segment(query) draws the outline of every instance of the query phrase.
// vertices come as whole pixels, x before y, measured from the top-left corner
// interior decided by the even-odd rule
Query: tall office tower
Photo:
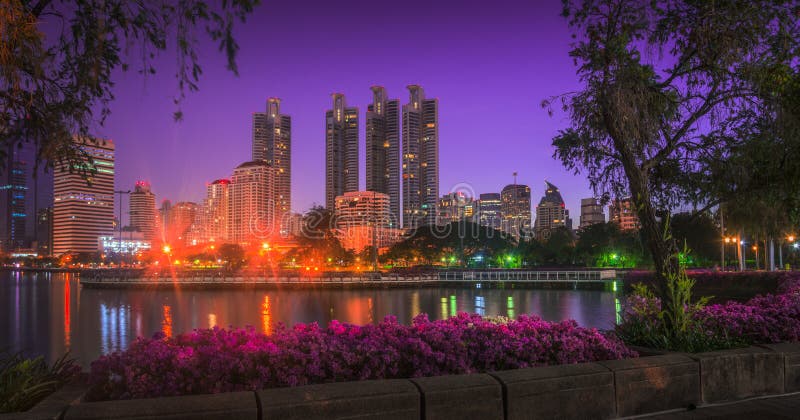
[[[36,250],[40,256],[50,256],[52,249],[53,212],[53,207],[47,207],[38,210],[36,220],[37,224],[36,233]]]
[[[190,202],[177,202],[169,208],[167,219],[167,233],[166,237],[168,243],[175,245],[188,243],[188,238],[187,234],[195,221],[198,210],[198,203]]]
[[[203,218],[202,222],[203,230],[203,238],[205,241],[218,242],[223,242],[228,240],[228,213],[230,198],[230,180],[226,179],[218,179],[207,185],[207,194],[203,204]]]
[[[26,206],[27,191],[26,178],[27,167],[26,162],[18,160],[13,145],[8,150],[6,157],[5,169],[2,173],[2,181],[0,181],[0,219],[2,223],[0,227],[0,238],[2,249],[6,252],[25,247],[26,241],[26,223],[27,219]]]
[[[229,240],[236,243],[248,242],[266,239],[273,235],[274,223],[274,201],[273,197],[274,185],[274,170],[263,160],[256,160],[241,164],[234,170],[229,188],[228,227]]]
[[[617,223],[621,231],[638,231],[641,226],[631,197],[614,199],[609,206],[609,222]]]
[[[438,198],[436,206],[436,225],[445,225],[454,222],[459,222],[463,220],[471,220],[474,209],[474,201],[472,197],[468,197],[462,192],[453,192]]]
[[[372,86],[373,98],[373,103],[367,107],[366,121],[366,190],[379,192],[389,195],[390,201],[390,211],[393,227],[399,226],[400,216],[400,154],[399,99],[387,99],[386,89],[381,86]]]
[[[501,192],[501,230],[519,240],[522,236],[527,236],[531,225],[531,196],[530,189],[527,185],[513,184],[508,184]]]
[[[93,140],[82,137],[76,137],[74,142],[92,159],[92,163],[87,162],[83,164],[87,171],[75,170],[64,166],[56,167],[54,174],[53,236],[53,255],[57,256],[70,252],[96,252],[98,248],[98,237],[113,235],[114,208],[114,143],[110,140]]]
[[[495,229],[500,229],[502,217],[501,208],[501,194],[497,193],[485,193],[479,195],[477,215],[478,215],[477,221],[480,225],[489,227]]]
[[[163,242],[167,242],[167,234],[169,230],[169,216],[172,206],[171,201],[167,199],[162,201],[161,207],[157,210],[157,227],[159,231],[157,235],[159,239]]]
[[[562,226],[571,230],[571,223],[569,220],[569,213],[565,206],[564,201],[557,187],[546,181],[546,189],[545,194],[541,199],[539,204],[536,208],[536,218],[534,228],[534,233],[537,238],[544,239],[549,238],[551,231]]]
[[[602,207],[596,198],[586,198],[581,200],[580,229],[596,224],[605,223],[605,218]]]
[[[403,180],[403,227],[412,228],[427,224],[432,224],[435,220],[435,206],[438,198],[439,180],[439,162],[438,107],[438,99],[426,99],[422,88],[417,85],[408,85],[410,97],[409,103],[403,106],[402,114],[403,150],[402,176]]]
[[[137,181],[134,188],[129,197],[130,227],[135,231],[141,232],[144,240],[152,241],[156,236],[157,229],[156,224],[156,216],[155,195],[152,193],[150,183],[145,181]]]
[[[359,182],[358,169],[358,107],[346,107],[344,94],[336,93],[332,95],[333,109],[326,111],[326,133],[325,137],[326,151],[326,208],[334,211],[336,197],[348,192],[357,191]]]
[[[287,228],[288,218],[291,208],[291,117],[280,113],[280,98],[268,98],[266,113],[253,113],[253,127],[252,160],[263,160],[274,169],[274,180],[275,220],[280,223],[282,233]]]

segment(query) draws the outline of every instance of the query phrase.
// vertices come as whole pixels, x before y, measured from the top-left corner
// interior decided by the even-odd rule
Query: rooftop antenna
[[[517,181],[517,177],[518,173],[515,171],[514,173],[513,171],[513,175],[514,181],[513,183],[516,187]]]

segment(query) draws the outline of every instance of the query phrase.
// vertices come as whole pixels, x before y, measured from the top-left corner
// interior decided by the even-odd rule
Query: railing
[[[561,271],[501,271],[452,271],[440,272],[438,277],[440,281],[451,282],[483,282],[490,281],[527,282],[602,282],[615,280],[617,276],[614,270]]]

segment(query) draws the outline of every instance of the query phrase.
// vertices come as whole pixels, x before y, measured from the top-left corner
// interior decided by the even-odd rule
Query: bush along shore
[[[597,330],[579,327],[575,321],[548,322],[534,316],[521,316],[516,320],[463,314],[444,320],[430,321],[425,314],[416,317],[410,325],[403,325],[391,316],[376,325],[359,326],[332,321],[326,329],[314,324],[299,324],[291,328],[280,327],[272,335],[263,335],[252,329],[201,329],[171,338],[158,334],[151,338],[139,338],[125,351],[106,355],[92,363],[86,400],[125,399],[226,392],[355,380],[403,378],[484,372],[546,365],[569,364],[637,357],[621,341]]]

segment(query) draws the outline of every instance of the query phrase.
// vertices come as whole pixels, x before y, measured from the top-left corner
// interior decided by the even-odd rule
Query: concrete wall
[[[259,391],[136,400],[64,404],[49,404],[60,408],[47,417],[41,409],[9,416],[0,415],[0,420],[38,418],[88,419],[113,418],[117,420],[166,418],[175,419],[338,419],[349,418],[385,420],[457,419],[461,420],[484,419],[614,418],[681,409],[760,396],[781,394],[800,391],[800,343],[788,343],[690,355],[674,353],[635,359],[521,369],[480,374],[322,384],[291,388],[278,388]]]

